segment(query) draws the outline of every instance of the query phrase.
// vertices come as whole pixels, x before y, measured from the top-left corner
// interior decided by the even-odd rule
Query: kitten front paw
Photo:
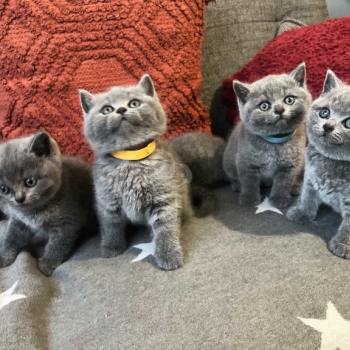
[[[60,265],[63,263],[61,261],[49,260],[44,258],[40,258],[38,262],[38,268],[42,274],[46,276],[46,277],[50,277],[55,269]]]
[[[296,206],[291,208],[287,211],[286,216],[289,220],[296,222],[300,224],[305,224],[309,222],[313,221],[314,218],[309,216],[305,211]]]
[[[239,204],[242,206],[249,207],[253,207],[259,205],[261,202],[261,198],[260,194],[258,194],[254,196],[250,195],[240,195],[239,200]]]
[[[117,249],[113,249],[113,250],[108,247],[103,247],[102,245],[101,249],[101,253],[104,258],[110,258],[115,257],[122,254],[126,249],[126,247],[121,247]]]
[[[280,209],[281,209],[285,208],[289,206],[291,201],[291,197],[281,197],[273,196],[269,198],[269,202],[274,206]]]
[[[183,264],[183,256],[181,251],[179,250],[175,250],[170,252],[169,251],[165,252],[157,252],[156,250],[155,257],[156,261],[159,267],[165,270],[174,270],[182,266]]]
[[[350,245],[346,243],[342,242],[342,241],[335,237],[333,237],[329,243],[329,250],[335,255],[341,258],[348,259],[350,259]]]
[[[1,252],[0,253],[0,268],[2,268],[6,267],[10,265],[16,260],[17,254],[16,252],[12,250],[7,250],[9,251]]]

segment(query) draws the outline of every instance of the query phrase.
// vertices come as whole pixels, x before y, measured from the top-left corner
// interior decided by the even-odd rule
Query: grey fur
[[[235,81],[233,85],[238,99],[241,121],[234,129],[228,141],[223,158],[223,167],[232,184],[232,188],[236,191],[240,191],[240,204],[246,206],[255,206],[261,202],[260,185],[272,186],[270,200],[276,207],[283,208],[289,206],[291,194],[297,194],[301,184],[297,181],[301,176],[304,164],[303,155],[306,143],[305,129],[303,122],[311,102],[311,96],[305,85],[305,64],[301,63],[290,75],[285,74],[268,76],[251,84],[245,84]],[[289,133],[296,130],[295,134],[289,141],[279,144],[270,143],[261,137]],[[270,108],[266,111],[259,110],[259,105],[266,101],[270,104]],[[294,96],[293,104],[287,104],[285,100],[286,96]]]
[[[84,115],[84,130],[96,157],[94,168],[94,179],[98,212],[101,224],[102,244],[102,252],[105,257],[113,257],[123,252],[126,248],[125,228],[128,222],[147,225],[151,227],[156,244],[155,258],[160,267],[167,270],[175,269],[183,265],[183,257],[179,239],[182,219],[192,214],[188,186],[183,169],[179,160],[169,145],[160,139],[166,129],[166,116],[155,91],[151,78],[146,74],[141,79],[138,85],[125,87],[113,87],[105,93],[93,95],[83,90],[79,92]],[[111,156],[111,152],[116,151],[138,149],[153,140],[156,140],[156,150],[147,158],[136,161],[130,161],[117,159]],[[111,106],[114,110],[105,115],[101,114],[104,106]],[[135,100],[139,101],[140,105],[136,107],[131,107]]]
[[[191,133],[187,133],[169,140],[168,142],[180,158],[182,162],[188,166],[192,173],[192,182],[194,185],[205,186],[210,186],[218,184],[226,179],[226,176],[222,164],[223,155],[225,147],[225,141],[219,137],[197,132],[193,132]]]
[[[61,264],[67,259],[80,232],[95,227],[93,208],[93,193],[92,172],[90,166],[81,159],[68,157],[62,157],[55,141],[45,132],[39,132],[33,135],[8,141],[0,145],[0,189],[6,186],[10,192],[6,194],[0,190],[0,202],[9,220],[3,244],[0,249],[0,267],[8,266],[14,262],[19,252],[27,246],[33,237],[47,240],[43,256],[39,260],[39,269],[45,276],[50,276],[55,268]],[[25,186],[25,179],[33,178],[37,183],[32,187]]]
[[[203,217],[208,215],[218,209],[218,201],[216,195],[208,188],[213,188],[222,185],[227,179],[222,164],[223,155],[225,147],[225,142],[222,138],[198,132],[190,132],[169,140],[168,142],[180,158],[183,163],[188,167],[191,174],[190,190],[192,202],[194,206],[196,216]]]
[[[300,223],[305,223],[316,219],[317,212],[320,204],[325,203],[341,214],[343,220],[336,234],[329,243],[329,250],[339,257],[350,259],[350,129],[345,128],[344,123],[349,118],[350,100],[350,87],[342,83],[332,71],[328,71],[326,77],[323,91],[320,97],[314,101],[308,113],[306,125],[309,144],[306,149],[306,162],[303,188],[296,205],[287,211],[287,218]],[[330,112],[329,118],[320,118],[323,108],[327,108]]]

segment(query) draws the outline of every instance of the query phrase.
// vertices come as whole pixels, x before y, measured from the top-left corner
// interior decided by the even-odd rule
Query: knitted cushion
[[[0,2],[0,137],[6,139],[33,132],[43,128],[50,132],[57,140],[64,153],[89,157],[91,153],[82,133],[82,116],[77,89],[82,88],[94,93],[103,91],[114,85],[135,84],[145,72],[150,73],[169,118],[167,136],[174,136],[183,132],[195,130],[209,131],[209,120],[206,110],[199,97],[201,81],[200,64],[205,0],[18,0],[9,0]]]
[[[350,17],[344,17],[339,19],[334,19],[328,20],[320,24],[293,29],[283,33],[275,38],[269,43],[246,65],[240,70],[226,79],[223,83],[222,99],[229,108],[227,116],[228,119],[233,125],[239,120],[238,109],[235,95],[233,91],[232,80],[238,80],[244,82],[252,82],[265,76],[271,74],[279,74],[285,72],[290,72],[301,62],[306,62],[307,74],[307,85],[309,90],[314,98],[318,96],[321,92],[327,69],[332,69],[337,75],[341,79],[350,83],[350,50],[348,50],[350,43]]]

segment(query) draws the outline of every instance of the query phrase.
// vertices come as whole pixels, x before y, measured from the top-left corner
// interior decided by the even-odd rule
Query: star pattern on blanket
[[[153,240],[152,242],[140,244],[133,246],[133,247],[141,250],[141,252],[133,261],[132,259],[132,263],[138,261],[140,261],[144,259],[150,255],[154,255],[155,253],[155,241]]]
[[[326,315],[326,319],[322,320],[318,319],[306,319],[298,317],[299,320],[321,333],[321,346],[319,350],[350,350],[350,321],[344,319],[339,313],[335,307],[332,302],[328,302],[327,310]]]
[[[265,197],[265,198],[262,203],[261,203],[257,206],[257,210],[256,210],[255,214],[258,214],[266,211],[270,211],[283,215],[283,213],[277,208],[272,206],[269,201],[268,197]]]
[[[12,287],[8,290],[0,294],[0,310],[5,306],[10,303],[16,300],[22,299],[27,297],[25,295],[17,294],[12,294],[14,291],[17,285],[18,281],[16,281]]]

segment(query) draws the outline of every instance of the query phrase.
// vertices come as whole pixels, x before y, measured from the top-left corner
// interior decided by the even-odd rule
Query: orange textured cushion
[[[200,64],[205,0],[18,0],[9,0],[0,2],[0,137],[7,139],[45,129],[55,137],[64,153],[88,157],[92,154],[82,134],[82,115],[77,90],[82,88],[94,93],[103,91],[114,85],[135,84],[145,71],[150,74],[169,118],[167,137],[194,130],[209,131],[209,120],[206,109],[199,98],[201,82]]]

